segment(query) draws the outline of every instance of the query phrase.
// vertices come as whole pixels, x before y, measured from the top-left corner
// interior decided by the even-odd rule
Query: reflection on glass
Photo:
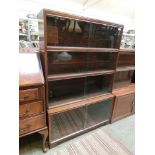
[[[134,71],[119,71],[117,72],[116,72],[114,84],[114,88],[119,88],[130,84],[131,82],[131,81]]]
[[[51,138],[52,140],[56,140],[64,137],[81,130],[84,128],[84,112],[85,112],[83,107],[81,108],[75,109],[60,113],[56,114],[53,114],[50,118],[51,124],[51,128],[50,126],[51,130],[50,129]]]
[[[47,39],[48,45],[55,46],[73,46],[90,47],[94,47],[113,48],[118,48],[119,37],[120,33],[120,28],[106,25],[107,26],[104,25],[93,23],[76,20],[59,17],[53,17],[49,16],[51,17],[47,17]]]
[[[49,52],[48,55],[48,73],[49,75],[54,74],[58,74],[73,73],[77,73],[91,71],[106,70],[111,69],[115,69],[117,54],[118,53],[102,52],[68,52],[64,51],[62,52]]]
[[[74,79],[53,81],[49,82],[49,86],[48,87],[49,91],[48,94],[49,98],[49,102],[53,105],[64,104],[71,101],[93,96],[98,95],[102,95],[100,94],[111,92],[113,74],[106,74],[108,75],[103,75],[90,77],[76,78]]]
[[[111,117],[113,101],[114,100],[110,99],[105,101],[104,101],[89,105],[88,107],[87,105],[87,113],[86,128],[93,126],[99,123],[110,121]]]
[[[118,67],[132,66],[136,65],[135,64],[135,53],[132,52],[130,53],[123,52],[125,53],[120,53],[119,56],[118,63]]]

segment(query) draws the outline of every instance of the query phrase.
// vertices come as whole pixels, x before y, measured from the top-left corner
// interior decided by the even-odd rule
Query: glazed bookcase
[[[115,74],[113,89],[113,95],[115,96],[114,109],[113,107],[112,122],[121,119],[135,113],[135,73],[135,50],[133,49],[120,49],[119,52],[118,57],[117,66]]]
[[[49,136],[49,141],[50,147],[79,134],[83,133],[110,122],[112,114],[114,101],[114,96],[112,92],[118,57],[118,53],[120,45],[123,29],[123,25],[84,17],[50,10],[43,9],[38,15],[40,38],[40,49],[42,57],[42,62],[44,70],[44,74],[46,83],[46,99],[48,116]]]

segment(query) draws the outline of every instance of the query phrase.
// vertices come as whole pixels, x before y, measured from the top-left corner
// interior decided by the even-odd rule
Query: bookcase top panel
[[[92,18],[82,16],[68,13],[58,11],[46,9],[44,9],[42,10],[46,17],[47,16],[56,16],[68,18],[73,19],[84,21],[89,22],[101,24],[105,25],[109,25],[115,27],[119,27],[123,28],[125,26],[117,23],[115,23],[106,21]]]

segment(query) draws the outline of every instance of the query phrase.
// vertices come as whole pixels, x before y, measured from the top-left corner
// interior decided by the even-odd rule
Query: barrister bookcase
[[[123,30],[123,25],[84,17],[76,15],[43,9],[38,15],[40,38],[40,48],[45,80],[46,99],[48,116],[49,134],[49,145],[52,147],[57,144],[72,137],[88,131],[105,124],[110,123],[114,104],[114,96],[112,93],[114,79],[118,57],[120,44]]]
[[[112,92],[115,97],[114,107],[112,117],[112,122],[126,117],[131,115],[135,113],[135,73],[135,50],[133,49],[120,49],[119,51],[117,65],[115,75],[113,88],[113,92]]]

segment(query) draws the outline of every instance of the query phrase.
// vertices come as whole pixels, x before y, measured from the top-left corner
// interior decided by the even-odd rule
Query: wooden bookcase
[[[90,130],[99,126],[110,122],[111,118],[114,100],[114,95],[112,95],[112,91],[118,55],[123,29],[123,25],[84,17],[50,10],[43,9],[38,15],[40,38],[40,45],[46,85],[46,98],[48,115],[49,135],[49,143],[51,147],[67,139]]]
[[[134,86],[135,80],[135,50],[127,49],[120,49],[119,52],[118,58],[116,71],[115,74],[113,89],[113,95],[115,96],[115,100],[112,118],[112,122],[118,120],[135,113],[135,84]]]

